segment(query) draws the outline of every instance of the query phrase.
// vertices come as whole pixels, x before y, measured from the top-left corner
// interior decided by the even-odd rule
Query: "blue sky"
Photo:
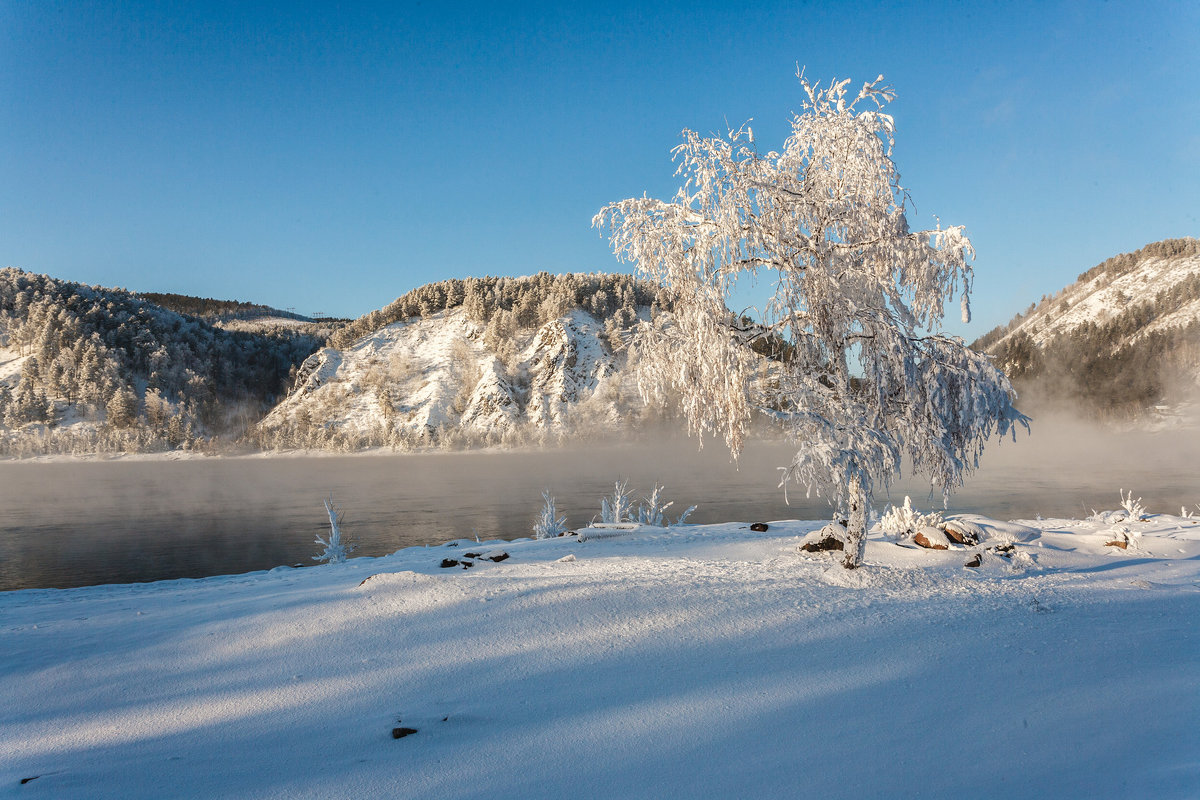
[[[794,72],[800,63],[810,78],[885,76],[898,93],[896,162],[915,203],[912,225],[964,224],[977,247],[974,324],[948,327],[972,339],[1109,256],[1163,238],[1200,234],[1200,3],[833,3],[355,4],[0,2],[0,263],[88,283],[264,302],[301,311],[357,317],[430,280],[471,275],[623,269],[589,221],[606,202],[644,193],[669,198],[677,186],[669,153],[685,126],[709,134],[751,118],[761,147],[780,147],[802,98]]]

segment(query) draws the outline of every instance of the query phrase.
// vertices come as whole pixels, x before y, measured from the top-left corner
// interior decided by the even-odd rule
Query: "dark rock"
[[[491,553],[483,557],[487,560],[497,563],[504,561],[510,557],[508,553],[503,551],[496,553]]]
[[[417,729],[406,727],[396,727],[392,729],[392,737],[395,739],[399,739],[418,732]]]
[[[459,546],[459,542],[449,542],[444,546],[449,547],[455,547]]]
[[[750,530],[757,532],[763,532],[767,531],[769,527],[767,523],[763,523],[754,523],[750,525]]]
[[[1014,544],[1008,543],[1006,544],[997,545],[991,548],[996,554],[1006,558],[1011,558],[1016,549]]]
[[[474,552],[465,552],[463,555],[464,558],[479,558],[481,554]]]
[[[918,545],[927,549],[944,550],[949,550],[949,540],[945,533],[938,529],[931,526],[927,526],[918,531],[913,537],[913,542]]]
[[[19,780],[20,785],[24,785],[41,777],[40,775],[36,775],[29,777],[23,778]]]
[[[952,518],[943,522],[940,526],[948,539],[959,544],[970,546],[977,544],[986,536],[985,531],[978,525],[970,521]]]
[[[463,569],[468,569],[474,566],[474,562],[470,561],[464,561],[460,562]]]
[[[446,558],[442,560],[440,567],[445,568],[450,568],[458,565],[461,563],[457,560],[449,558]]]
[[[973,568],[977,568],[981,566],[982,562],[982,554],[977,553],[973,559],[969,561],[964,564],[965,567]]]
[[[811,541],[804,542],[800,545],[800,549],[806,552],[840,551],[844,550],[844,542],[840,539],[833,535],[829,535],[822,538]]]

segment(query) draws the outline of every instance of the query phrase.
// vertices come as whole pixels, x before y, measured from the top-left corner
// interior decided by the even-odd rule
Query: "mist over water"
[[[670,440],[538,451],[134,461],[0,463],[0,589],[73,586],[240,573],[283,565],[310,565],[321,548],[312,540],[329,529],[321,500],[330,494],[345,513],[345,534],[359,546],[353,555],[378,556],[412,545],[434,545],[457,538],[516,538],[530,535],[532,521],[541,504],[541,489],[549,489],[572,527],[583,526],[599,513],[599,500],[620,476],[639,494],[649,492],[656,480],[666,485],[672,515],[698,503],[690,522],[765,521],[784,519],[828,519],[832,511],[822,497],[805,498],[804,487],[790,487],[787,504],[778,486],[779,467],[789,462],[793,450],[784,444],[751,442],[736,466],[718,442],[698,451],[694,440]],[[990,445],[980,469],[950,501],[949,511],[980,513],[1004,519],[1058,516],[1076,517],[1119,506],[1118,489],[1132,489],[1151,512],[1173,513],[1200,502],[1200,438],[1197,433],[1121,434],[1100,431],[1063,419],[1038,419],[1033,435]],[[928,482],[906,476],[890,492],[898,503],[907,493],[921,510],[941,505],[940,495],[930,498]],[[881,510],[890,498],[879,495],[875,506]]]

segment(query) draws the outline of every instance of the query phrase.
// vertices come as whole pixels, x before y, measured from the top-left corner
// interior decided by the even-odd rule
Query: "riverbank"
[[[736,523],[642,530],[609,538],[458,542],[334,565],[205,579],[0,593],[0,693],[0,797],[462,797],[665,796],[1186,797],[1199,787],[1200,715],[1200,527],[1194,519],[1157,516],[1128,523],[1130,547],[1105,546],[1120,526],[1095,520],[1027,520],[1035,532],[1007,557],[979,547],[931,551],[872,537],[863,569],[845,572],[824,555],[799,553],[798,541],[820,522],[780,522],[759,533]],[[441,567],[447,558],[474,565]]]

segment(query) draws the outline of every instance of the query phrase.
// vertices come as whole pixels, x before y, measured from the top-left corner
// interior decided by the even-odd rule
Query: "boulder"
[[[939,550],[948,550],[950,542],[945,532],[938,528],[931,526],[925,526],[915,533],[912,540],[918,545],[925,548]]]
[[[838,551],[844,550],[844,540],[846,533],[846,527],[838,523],[831,523],[806,535],[799,544],[799,549],[804,552],[815,552]]]
[[[441,568],[449,568],[457,566],[461,563],[457,560],[449,558],[444,558],[441,563]]]
[[[763,532],[767,531],[769,527],[767,523],[758,522],[750,525],[750,530],[757,532]]]
[[[969,546],[977,544],[986,536],[984,529],[972,521],[955,518],[951,518],[943,522],[941,527],[948,538],[956,543]]]

